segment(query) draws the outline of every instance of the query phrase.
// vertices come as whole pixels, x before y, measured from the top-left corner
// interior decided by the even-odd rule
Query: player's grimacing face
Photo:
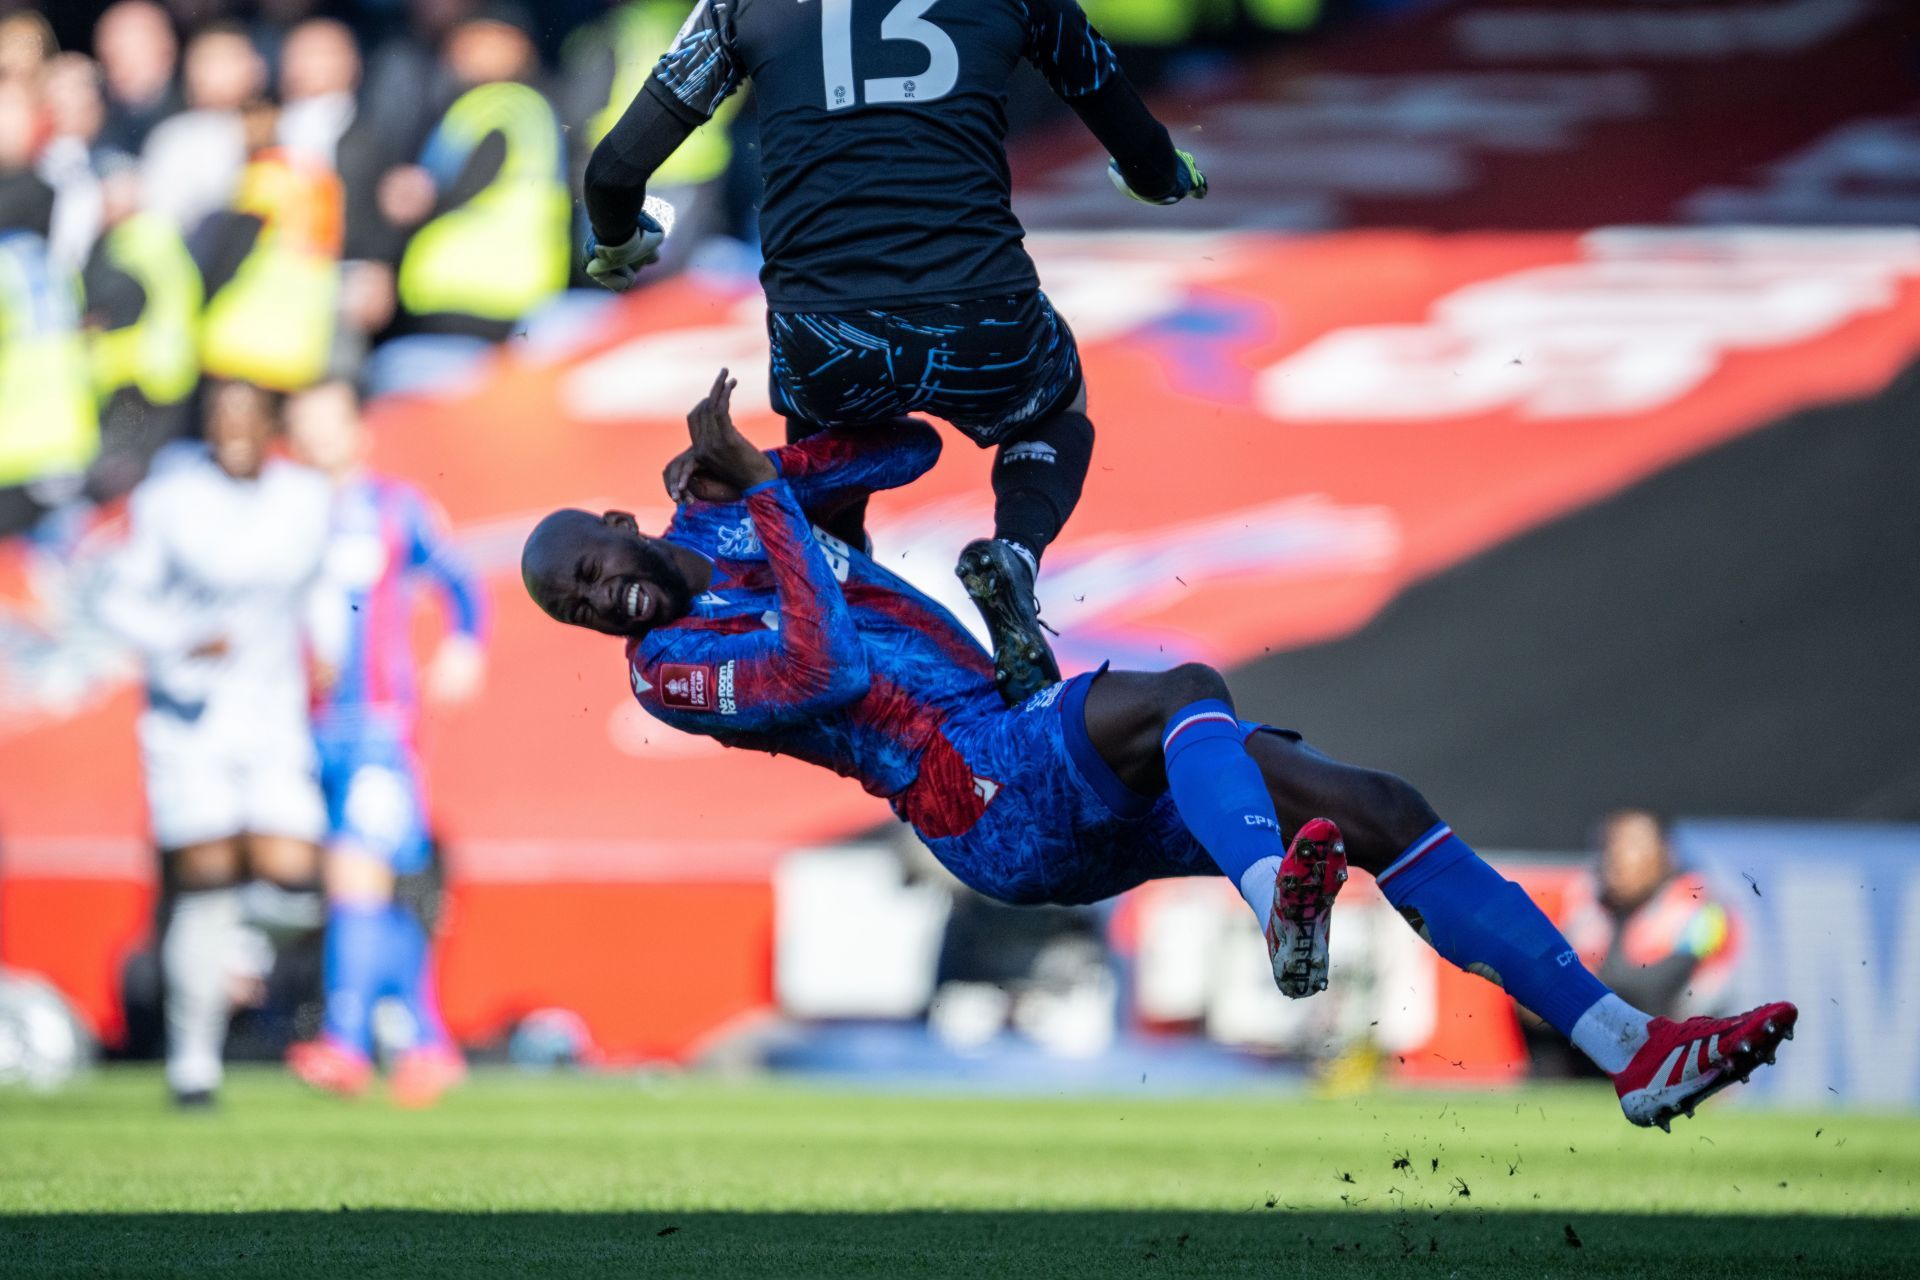
[[[675,561],[657,541],[639,533],[631,516],[614,511],[597,518],[582,512],[557,512],[537,526],[523,555],[523,578],[536,603],[555,620],[607,634],[634,637],[685,615],[691,603],[691,588]]]

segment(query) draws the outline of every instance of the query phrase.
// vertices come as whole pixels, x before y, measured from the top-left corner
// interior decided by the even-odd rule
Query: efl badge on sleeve
[[[715,668],[709,664],[662,663],[657,669],[658,688],[661,702],[665,707],[697,711],[713,711],[715,704]]]

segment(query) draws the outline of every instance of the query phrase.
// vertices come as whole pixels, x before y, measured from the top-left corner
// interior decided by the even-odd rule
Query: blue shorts
[[[1074,336],[1042,293],[1034,290],[999,298],[879,311],[769,314],[772,404],[778,413],[820,427],[865,424],[924,412],[943,419],[982,447],[993,447],[1068,408],[1079,394],[1083,378]]]
[[[961,881],[989,898],[1016,904],[1083,904],[1111,897],[1155,878],[1220,874],[1217,865],[1185,825],[1168,793],[1148,798],[1129,789],[1098,754],[1087,734],[1084,709],[1087,693],[1105,666],[1042,690],[1014,708],[947,724],[942,733],[972,769],[977,791],[993,788],[981,815],[965,833],[926,840],[934,855]],[[1296,733],[1242,720],[1243,733],[1275,732],[1297,739]]]
[[[358,724],[351,726],[318,728],[315,735],[321,762],[321,778],[333,848],[348,847],[386,862],[398,876],[424,872],[429,862],[429,841],[419,762],[408,735],[383,725]]]

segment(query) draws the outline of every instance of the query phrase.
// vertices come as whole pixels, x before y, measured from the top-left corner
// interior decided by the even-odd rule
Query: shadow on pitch
[[[1695,1217],[1615,1214],[1478,1212],[1461,1200],[1444,1209],[1297,1211],[1258,1203],[1241,1212],[1130,1211],[910,1211],[866,1214],[777,1212],[493,1213],[339,1209],[333,1212],[0,1215],[0,1276],[193,1276],[297,1278],[647,1275],[692,1276],[1300,1276],[1321,1280],[1388,1275],[1463,1277],[1789,1275],[1795,1279],[1910,1276],[1916,1220],[1775,1215]]]

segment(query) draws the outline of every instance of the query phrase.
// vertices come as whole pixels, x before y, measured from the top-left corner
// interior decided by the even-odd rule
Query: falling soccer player
[[[1009,705],[1060,679],[1033,597],[1039,560],[1078,502],[1091,460],[1093,436],[1075,338],[1044,296],[1013,211],[1004,141],[1009,80],[1022,58],[1034,65],[1109,151],[1114,185],[1141,202],[1165,206],[1208,191],[1193,157],[1175,148],[1074,0],[700,0],[678,37],[590,160],[585,176],[588,275],[619,292],[658,254],[665,232],[643,208],[647,180],[744,80],[756,89],[764,183],[761,218],[774,408],[787,417],[790,442],[825,428],[866,426],[920,411],[943,418],[981,447],[994,447],[995,534],[965,547],[956,570],[992,634],[996,682]],[[863,500],[820,518],[849,545],[865,544]]]
[[[938,457],[938,434],[912,419],[861,431],[831,430],[762,454],[740,435],[727,412],[732,383],[725,373],[689,416],[692,447],[667,467],[668,490],[690,494],[662,537],[642,535],[630,513],[559,510],[539,522],[522,551],[523,584],[554,620],[625,638],[630,683],[642,707],[671,726],[736,747],[787,754],[854,778],[893,807],[958,879],[987,896],[1014,904],[1094,902],[1158,877],[1225,873],[1263,923],[1275,979],[1284,994],[1304,998],[1326,986],[1330,912],[1351,861],[1373,874],[1386,897],[1443,957],[1504,987],[1611,1075],[1628,1119],[1661,1126],[1771,1059],[1798,1017],[1792,1004],[1772,1003],[1732,1018],[1672,1021],[1638,1012],[1599,983],[1528,895],[1483,862],[1403,779],[1327,758],[1294,732],[1240,719],[1221,675],[1195,663],[1160,672],[1089,671],[1048,687],[1009,710],[996,694],[991,661],[947,611],[858,550],[811,527],[811,513],[918,478]]]

